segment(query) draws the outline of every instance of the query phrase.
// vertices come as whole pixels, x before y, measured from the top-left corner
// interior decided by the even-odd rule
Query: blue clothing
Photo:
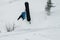
[[[26,12],[22,12],[21,16],[23,20],[26,19]]]
[[[26,19],[26,12],[22,12],[22,13],[17,20],[19,20],[21,17],[23,20]]]

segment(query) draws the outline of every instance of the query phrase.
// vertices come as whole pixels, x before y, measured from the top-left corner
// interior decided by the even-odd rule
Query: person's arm
[[[18,20],[23,16],[19,16],[17,20]]]

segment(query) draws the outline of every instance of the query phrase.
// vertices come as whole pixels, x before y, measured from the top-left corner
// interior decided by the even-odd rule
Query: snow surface
[[[46,4],[47,0],[0,0],[0,40],[60,40],[60,4],[59,6],[60,1],[58,0],[53,0],[51,1],[55,4],[52,4],[57,7],[53,8],[52,7],[51,14],[50,16],[47,16],[45,9]],[[23,22],[21,18],[18,22],[17,19],[19,16],[20,14],[21,16],[21,12],[23,12],[25,8],[24,3],[24,2],[28,1],[30,5],[29,4],[30,8],[31,17],[32,21],[31,19],[31,24],[29,24],[25,19]],[[15,25],[14,24],[15,30],[11,32],[7,32],[6,27],[6,26],[11,27],[13,26],[14,23]]]

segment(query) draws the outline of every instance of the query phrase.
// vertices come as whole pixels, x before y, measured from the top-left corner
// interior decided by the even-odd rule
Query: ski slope
[[[47,16],[45,9],[46,4],[47,0],[0,0],[0,40],[60,40],[60,11],[59,13],[60,9],[59,2],[60,4],[59,0],[53,0],[51,1],[55,4],[52,4],[57,7],[51,9],[51,15],[49,16]],[[28,1],[29,2],[30,10],[31,17],[32,21],[31,19],[31,24],[29,24],[25,19],[23,22],[21,18],[18,22],[17,19],[19,16],[19,14],[20,16],[22,12],[25,11],[25,10],[24,2]],[[11,27],[12,27],[13,24],[15,24],[14,28],[15,26],[15,30],[11,32],[7,32],[6,30],[6,26]]]

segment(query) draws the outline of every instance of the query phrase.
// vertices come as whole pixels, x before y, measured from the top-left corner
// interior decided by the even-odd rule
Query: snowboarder
[[[27,18],[27,20],[31,25],[31,20],[29,8],[29,3],[27,2],[25,2],[25,12],[22,12],[22,13],[18,18],[17,20],[19,20],[21,17],[23,20]]]

